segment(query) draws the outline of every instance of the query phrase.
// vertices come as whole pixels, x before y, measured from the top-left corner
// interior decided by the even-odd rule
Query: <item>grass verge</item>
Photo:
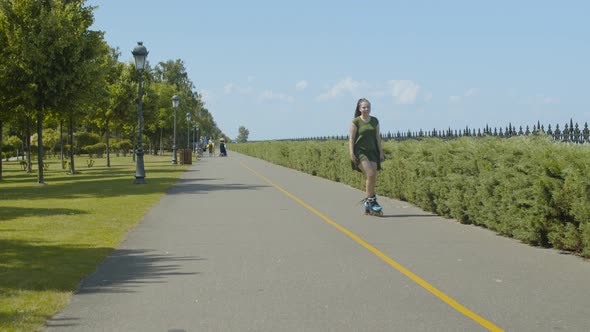
[[[111,168],[106,168],[106,158],[95,159],[94,167],[86,168],[86,157],[79,157],[76,161],[78,174],[70,175],[61,168],[60,160],[48,159],[49,169],[43,173],[46,185],[38,185],[36,169],[33,173],[23,172],[18,161],[3,162],[3,178],[0,182],[0,331],[34,331],[42,328],[46,319],[52,316],[65,306],[82,279],[92,273],[100,262],[123,240],[127,232],[139,223],[150,207],[154,205],[188,167],[184,165],[170,165],[171,156],[154,156],[144,155],[147,185],[134,185],[135,166],[130,156],[111,158]]]

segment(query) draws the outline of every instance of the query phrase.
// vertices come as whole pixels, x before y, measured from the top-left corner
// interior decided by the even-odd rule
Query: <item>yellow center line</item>
[[[248,166],[240,162],[241,165],[271,185],[275,188],[315,214],[323,220],[345,234],[378,257],[425,289],[456,310],[475,321],[484,327],[491,331],[504,331],[504,330],[468,309],[449,296],[444,293],[433,286],[374,247],[353,233],[327,217],[320,212],[297,197],[282,188]]]

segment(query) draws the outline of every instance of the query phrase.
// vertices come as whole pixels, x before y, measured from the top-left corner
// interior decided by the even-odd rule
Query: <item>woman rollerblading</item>
[[[361,172],[366,176],[366,197],[364,201],[365,214],[379,216],[383,216],[382,207],[377,203],[375,189],[378,170],[381,170],[381,163],[384,159],[378,119],[370,115],[371,109],[370,103],[365,97],[358,100],[353,121],[350,128],[349,137],[349,153],[353,170]]]

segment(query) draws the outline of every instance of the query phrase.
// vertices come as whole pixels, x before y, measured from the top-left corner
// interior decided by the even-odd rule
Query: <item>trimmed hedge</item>
[[[121,141],[114,143],[113,142],[110,146],[111,150],[116,151],[114,152],[118,155],[117,156],[121,153],[125,156],[132,150],[133,146],[130,140],[121,140]]]
[[[380,195],[407,201],[431,212],[457,220],[462,223],[479,225],[530,244],[574,252],[585,257],[590,257],[590,150],[587,146],[556,143],[547,138],[530,136],[505,139],[495,137],[475,138],[466,137],[447,141],[435,138],[397,142],[393,141],[384,142],[385,161],[378,178],[377,191]],[[348,141],[321,141],[290,142],[276,141],[234,144],[232,150],[335,181],[342,182],[363,190],[364,182],[362,175],[351,170],[347,147]]]
[[[96,144],[85,146],[83,148],[88,154],[91,159],[94,155],[98,158],[102,158],[104,153],[106,152],[106,144],[104,143],[96,143]]]

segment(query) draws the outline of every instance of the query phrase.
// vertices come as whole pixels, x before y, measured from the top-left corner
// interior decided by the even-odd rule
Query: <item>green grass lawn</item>
[[[44,172],[45,185],[37,184],[36,160],[33,163],[33,173],[23,172],[18,161],[3,162],[3,178],[0,182],[0,331],[34,331],[42,328],[45,320],[65,306],[82,279],[92,273],[100,262],[123,240],[127,232],[139,223],[150,207],[154,205],[188,167],[184,165],[171,165],[171,156],[153,156],[145,155],[146,185],[134,185],[135,166],[131,156],[111,158],[111,168],[106,168],[106,158],[94,158],[96,164],[88,169],[85,156],[75,158],[77,175],[69,175],[62,167],[58,159],[47,159],[50,168]]]

